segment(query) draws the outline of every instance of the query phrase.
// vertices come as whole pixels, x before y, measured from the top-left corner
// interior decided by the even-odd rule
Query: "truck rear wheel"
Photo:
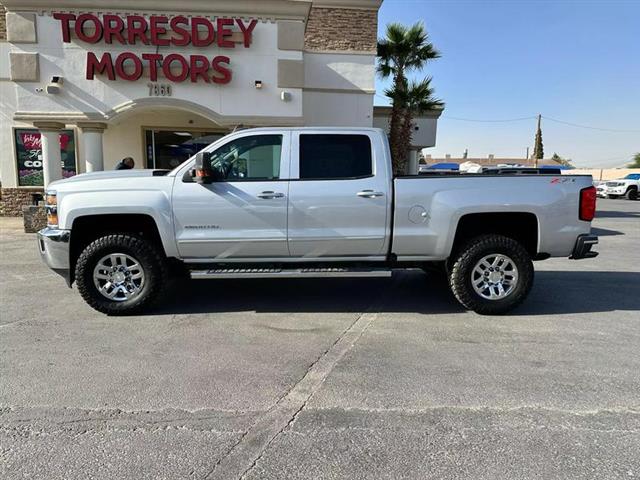
[[[123,315],[137,313],[150,306],[159,298],[168,278],[166,262],[156,247],[143,238],[127,234],[114,234],[99,238],[88,245],[79,256],[76,266],[75,274],[78,290],[85,301],[97,311],[111,315]]]
[[[534,271],[531,259],[525,248],[516,240],[500,235],[482,235],[471,240],[456,254],[449,276],[450,287],[455,297],[463,306],[480,314],[494,315],[507,313],[521,303],[527,296],[533,284]]]

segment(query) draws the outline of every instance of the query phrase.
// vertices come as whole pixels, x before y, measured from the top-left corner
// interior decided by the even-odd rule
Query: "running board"
[[[367,277],[386,278],[391,277],[392,273],[391,269],[368,269],[346,268],[241,268],[228,268],[224,269],[196,270],[191,271],[191,279],[228,279],[251,278],[303,278],[307,277],[311,278],[326,277]]]

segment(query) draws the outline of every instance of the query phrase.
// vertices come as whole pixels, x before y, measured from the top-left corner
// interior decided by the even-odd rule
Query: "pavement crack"
[[[298,416],[305,408],[308,402],[319,389],[340,360],[350,351],[377,317],[376,309],[391,293],[394,288],[389,288],[385,294],[374,302],[349,325],[336,339],[307,369],[301,379],[264,414],[260,416],[248,430],[212,468],[204,478],[209,479],[220,479],[245,478],[255,467],[273,441],[295,422]]]

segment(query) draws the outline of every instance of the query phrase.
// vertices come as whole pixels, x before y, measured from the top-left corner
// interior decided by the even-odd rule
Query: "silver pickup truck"
[[[187,273],[193,279],[326,276],[390,276],[393,269],[443,267],[454,295],[464,307],[482,314],[503,314],[522,302],[532,287],[534,273],[532,261],[550,257],[589,258],[598,255],[590,249],[599,240],[590,233],[597,195],[590,176],[567,175],[469,174],[393,177],[386,134],[377,128],[252,128],[227,135],[171,171],[133,170],[84,174],[50,184],[46,197],[49,226],[38,233],[40,254],[51,269],[63,275],[70,287],[74,281],[87,304],[106,314],[122,314],[142,311],[160,298],[170,278]]]

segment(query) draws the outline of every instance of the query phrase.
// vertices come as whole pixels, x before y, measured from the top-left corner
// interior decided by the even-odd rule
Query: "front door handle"
[[[384,192],[375,191],[371,190],[362,190],[364,191],[357,192],[357,196],[365,198],[371,198],[380,197],[384,196]]]
[[[257,195],[258,198],[265,199],[283,198],[284,194],[279,192],[269,191],[263,191]]]

